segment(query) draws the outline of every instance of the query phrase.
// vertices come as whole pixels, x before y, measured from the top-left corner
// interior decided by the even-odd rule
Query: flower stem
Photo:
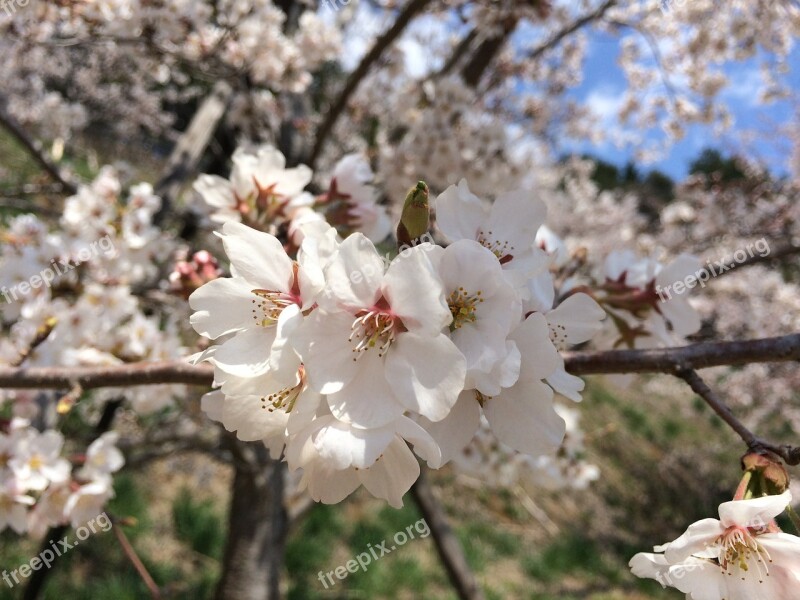
[[[733,500],[741,500],[746,499],[747,493],[752,476],[752,471],[746,470],[736,490]]]

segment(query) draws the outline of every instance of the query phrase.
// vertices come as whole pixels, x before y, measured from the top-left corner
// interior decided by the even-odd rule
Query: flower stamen
[[[722,570],[732,576],[737,569],[742,572],[741,579],[745,582],[746,576],[754,562],[755,570],[759,583],[763,583],[765,577],[769,576],[769,564],[772,560],[767,550],[757,542],[756,537],[748,528],[737,526],[731,526],[716,541],[723,548],[719,559]]]
[[[468,293],[462,286],[451,293],[448,299],[448,303],[453,319],[449,330],[454,331],[460,328],[467,323],[473,323],[478,319],[476,314],[478,305],[484,301],[480,290],[473,294]]]
[[[353,323],[348,341],[355,344],[352,350],[355,355],[353,359],[355,361],[365,352],[372,348],[378,347],[378,356],[382,357],[386,352],[393,342],[400,326],[400,321],[396,316],[384,309],[374,308],[370,310],[365,309],[356,314],[356,318]]]

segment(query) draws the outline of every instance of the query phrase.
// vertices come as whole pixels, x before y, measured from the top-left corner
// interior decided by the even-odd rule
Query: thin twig
[[[53,317],[49,317],[45,321],[36,331],[34,337],[25,349],[21,351],[16,359],[10,363],[10,366],[15,367],[20,367],[36,349],[39,346],[46,341],[56,325],[58,321]]]
[[[132,564],[147,587],[152,598],[156,600],[161,599],[161,593],[158,586],[149,573],[125,534],[120,524],[117,524],[113,529],[123,551]]]
[[[603,17],[611,8],[617,4],[617,0],[608,0],[595,10],[581,17],[562,30],[555,34],[528,54],[528,59],[536,59],[559,43],[569,35],[582,28],[586,25],[594,21]]]
[[[392,26],[382,35],[377,39],[372,47],[348,78],[343,89],[336,100],[327,111],[325,118],[317,130],[315,142],[307,162],[309,166],[313,167],[320,155],[323,147],[335,124],[361,82],[368,74],[373,65],[378,61],[386,49],[401,35],[413,18],[429,4],[431,0],[411,0],[400,13]]]
[[[759,438],[740,421],[735,416],[725,402],[703,380],[694,369],[682,369],[676,375],[688,383],[694,392],[700,396],[747,445],[751,451],[761,451],[765,450],[773,453],[780,457],[789,465],[800,465],[800,447],[794,447],[787,445],[777,445]]]
[[[37,143],[30,137],[16,120],[2,108],[0,108],[0,123],[27,151],[36,162],[54,179],[61,185],[63,191],[71,195],[77,193],[78,189],[76,184],[69,180],[67,176],[63,174],[57,165],[48,159]],[[0,105],[4,104],[0,98]]]
[[[734,266],[739,268],[761,264],[778,260],[795,255],[800,254],[800,243],[790,242],[781,242],[774,247],[770,246],[770,253],[763,255],[754,255],[741,262],[737,262],[732,259],[724,260],[725,264]],[[731,269],[720,274],[723,275],[734,272],[736,272]]]

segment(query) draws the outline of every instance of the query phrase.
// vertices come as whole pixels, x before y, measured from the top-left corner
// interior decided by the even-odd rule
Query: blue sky
[[[761,83],[758,68],[758,59],[727,66],[725,70],[732,84],[721,93],[734,117],[734,124],[723,137],[716,136],[709,126],[692,126],[684,139],[673,145],[664,158],[647,166],[648,169],[656,168],[679,180],[687,174],[689,164],[703,148],[714,147],[728,153],[739,150],[764,162],[774,173],[786,173],[785,163],[788,147],[786,140],[775,137],[776,127],[790,123],[796,118],[787,102],[762,105],[755,103]],[[584,82],[570,92],[571,96],[591,106],[599,114],[605,116],[610,127],[619,125],[613,114],[626,87],[625,77],[617,63],[619,40],[606,34],[592,31],[586,61]],[[598,146],[583,142],[569,148],[599,156],[620,166],[633,157],[632,148],[618,148],[608,142]],[[792,88],[800,91],[800,75],[796,66],[788,76]],[[752,130],[758,133],[750,144],[744,145],[740,133],[746,130]],[[796,46],[789,61],[789,65],[800,65],[800,50]],[[655,140],[661,136],[660,130],[646,134],[646,139]]]

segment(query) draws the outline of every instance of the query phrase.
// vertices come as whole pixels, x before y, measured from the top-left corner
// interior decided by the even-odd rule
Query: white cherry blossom
[[[359,233],[350,236],[342,243],[325,269],[326,291],[319,298],[319,307],[307,318],[298,334],[298,348],[303,359],[310,386],[326,396],[332,412],[336,417],[364,427],[379,427],[396,419],[406,410],[417,412],[433,420],[440,420],[446,416],[464,385],[466,361],[455,345],[442,331],[453,319],[444,297],[444,291],[426,254],[427,243],[407,250],[393,260],[387,269],[371,242]]]
[[[684,534],[673,542],[655,548],[656,554],[641,553],[634,556],[630,563],[633,573],[640,577],[652,578],[686,593],[690,600],[794,600],[800,587],[800,538],[776,530],[773,521],[791,503],[791,494],[786,492],[780,495],[725,502],[719,506],[719,519],[705,519],[691,525]]]

